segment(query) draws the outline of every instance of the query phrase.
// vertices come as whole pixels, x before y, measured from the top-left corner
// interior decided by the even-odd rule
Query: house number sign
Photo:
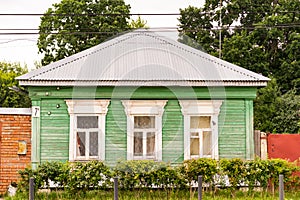
[[[39,118],[40,116],[40,106],[32,106],[32,117]]]

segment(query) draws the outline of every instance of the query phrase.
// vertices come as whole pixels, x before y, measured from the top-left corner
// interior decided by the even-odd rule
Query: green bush
[[[49,188],[50,184],[50,180],[53,184],[55,184],[62,187],[66,185],[68,181],[67,180],[70,169],[69,163],[65,163],[57,161],[54,161],[50,162],[45,162],[40,164],[37,169],[36,172],[39,177],[39,178],[41,181],[41,186],[43,186],[47,188]]]
[[[221,159],[219,163],[220,164],[221,174],[222,176],[226,176],[227,174],[229,181],[230,185],[233,189],[237,189],[241,184],[245,182],[246,169],[244,163],[244,161],[238,158],[235,158],[231,159]]]
[[[35,180],[35,188],[49,188],[50,181],[57,186],[65,189],[69,191],[81,190],[85,191],[91,188],[94,189],[103,188],[112,186],[111,177],[111,172],[109,168],[101,161],[77,162],[72,163],[66,162],[66,163],[54,161],[55,162],[45,162],[39,165],[37,169],[33,170],[30,168],[26,168],[25,170],[19,171],[20,176],[21,174],[21,179],[18,185],[18,190],[22,192],[23,191],[29,191],[29,178],[34,176]]]
[[[175,167],[163,162],[157,162],[150,160],[142,160],[120,161],[112,170],[101,161],[77,162],[47,162],[40,164],[36,170],[29,168],[19,171],[21,178],[18,184],[18,191],[27,193],[29,189],[29,177],[35,177],[35,189],[42,188],[49,188],[50,181],[60,188],[73,193],[76,191],[86,191],[92,189],[112,188],[113,184],[112,177],[118,177],[120,187],[126,189],[146,189],[161,188],[169,191],[175,188],[185,188],[190,185],[190,194],[192,194],[192,188],[197,181],[199,175],[202,175],[204,185],[214,186],[217,182],[216,177],[228,177],[230,188],[234,195],[235,190],[244,185],[249,187],[251,192],[255,186],[262,186],[266,191],[267,187],[273,191],[278,185],[278,178],[280,173],[285,176],[285,182],[297,181],[291,179],[293,172],[299,170],[294,164],[282,159],[261,160],[257,159],[249,161],[244,161],[240,159],[222,159],[218,161],[206,158],[185,160],[183,164]]]
[[[114,170],[117,177],[119,177],[120,186],[126,189],[141,188],[147,188],[158,187],[162,188],[173,187],[181,187],[184,185],[184,181],[180,173],[176,169],[171,167],[169,164],[162,162],[157,162],[150,160],[134,160],[130,161],[122,161],[118,162]]]
[[[295,163],[288,162],[287,160],[279,159],[270,159],[269,161],[268,159],[268,164],[270,175],[270,184],[272,192],[274,193],[275,188],[278,187],[279,180],[279,176],[281,173],[284,177],[284,182],[286,182],[290,180],[293,172],[294,172],[298,169],[297,168],[294,164]]]
[[[40,176],[38,176],[37,171],[32,169],[33,168],[29,167],[19,171],[20,176],[20,180],[18,184],[18,192],[21,193],[28,193],[29,191],[29,180],[32,176],[34,178],[35,184],[35,190],[36,190],[41,187],[42,183]]]
[[[81,190],[86,191],[90,189],[96,189],[103,188],[112,187],[112,182],[111,180],[112,176],[111,171],[103,162],[99,161],[91,161],[87,162],[79,162],[71,163],[69,164],[70,168],[70,172],[68,176],[66,181],[65,188],[71,191]]]
[[[181,167],[181,172],[188,182],[190,186],[194,183],[192,182],[197,182],[198,180],[198,176],[202,174],[202,179],[204,183],[211,185],[215,184],[214,183],[214,178],[213,178],[218,172],[217,165],[217,161],[212,159],[206,158],[202,158],[198,159],[193,159],[184,161],[182,166]]]
[[[246,176],[245,174],[246,183],[248,184],[250,192],[251,191],[253,191],[254,187],[259,185],[265,190],[267,189],[270,177],[271,177],[271,173],[272,173],[269,168],[269,160],[266,160],[257,159],[248,161],[245,162],[246,170]]]

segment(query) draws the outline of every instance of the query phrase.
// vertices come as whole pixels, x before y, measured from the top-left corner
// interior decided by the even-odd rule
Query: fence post
[[[29,182],[29,200],[34,200],[34,178],[32,177],[30,177]]]
[[[114,179],[114,200],[118,200],[118,179],[116,176]]]
[[[202,200],[202,175],[201,175],[199,176],[198,177],[198,200]]]
[[[283,176],[281,173],[279,176],[279,198],[280,200],[284,200],[284,187]]]

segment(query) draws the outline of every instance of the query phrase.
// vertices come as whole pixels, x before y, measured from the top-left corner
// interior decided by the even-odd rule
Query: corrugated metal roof
[[[116,85],[120,86],[124,85],[171,86],[176,85],[183,86],[190,85],[188,86],[231,85],[248,86],[253,85],[260,86],[264,86],[269,79],[263,76],[240,67],[178,42],[167,38],[150,31],[142,31],[138,30],[122,35],[91,48],[26,74],[17,78],[21,85],[80,85],[87,86]]]

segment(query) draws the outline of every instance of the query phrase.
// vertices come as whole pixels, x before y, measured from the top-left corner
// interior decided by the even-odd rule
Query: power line
[[[136,16],[168,16],[181,15],[181,13],[87,13],[83,14],[75,13],[64,13],[60,14],[52,13],[43,13],[45,14],[37,13],[0,13],[0,16],[125,16]],[[256,12],[246,12],[248,11],[242,12],[232,12],[229,14],[267,14],[271,13],[278,14],[283,14],[296,13],[294,14],[300,13],[300,11],[298,10],[296,11],[276,11]],[[215,14],[220,11],[206,11],[198,13],[200,14]]]
[[[266,25],[241,26],[225,26],[221,27],[217,26],[209,27],[200,27],[195,29],[191,29],[187,28],[187,29],[180,27],[158,27],[150,28],[147,30],[151,30],[159,32],[175,32],[179,31],[186,32],[194,32],[206,30],[210,31],[225,30],[247,30],[262,29],[283,28],[298,28],[300,27],[300,23],[288,23],[288,24]],[[0,35],[38,35],[43,34],[64,35],[76,35],[93,34],[97,35],[98,34],[104,35],[105,34],[117,34],[121,32],[113,31],[94,31],[87,29],[86,30],[88,31],[80,31],[69,29],[64,29],[64,32],[58,32],[54,30],[56,32],[0,32]],[[10,31],[8,30],[16,31],[20,30],[21,31],[39,31],[39,29],[0,29],[0,31]]]
[[[44,13],[46,14],[32,13],[0,13],[0,16],[125,16],[123,15],[128,16],[134,15],[139,16],[146,16],[167,15],[165,16],[174,15],[180,15],[180,13],[90,13],[82,14],[72,13],[54,14],[55,13],[50,14]]]
[[[0,42],[0,44],[5,44],[18,41],[25,41],[23,40],[27,41],[36,42],[36,40],[35,39],[25,38],[20,38],[16,39],[11,39],[4,42]]]

